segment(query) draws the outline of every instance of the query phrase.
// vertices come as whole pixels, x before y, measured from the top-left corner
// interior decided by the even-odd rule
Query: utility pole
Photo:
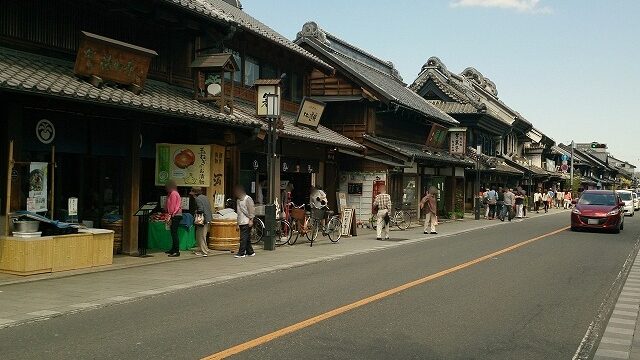
[[[572,139],[571,146],[571,157],[570,162],[571,160],[570,171],[570,183],[571,193],[572,197],[575,196],[574,182],[574,153],[575,143]]]

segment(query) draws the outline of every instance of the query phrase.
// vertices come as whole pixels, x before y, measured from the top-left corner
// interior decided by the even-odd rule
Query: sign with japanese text
[[[445,144],[446,136],[447,138],[448,129],[442,126],[435,124],[433,124],[427,138],[426,146],[433,148],[443,148]]]
[[[164,186],[168,180],[173,179],[178,186],[194,186],[209,187],[211,183],[211,146],[207,145],[164,144],[156,144],[156,151],[155,185]]]
[[[280,95],[280,85],[261,85],[257,87],[257,116],[267,116],[267,95],[272,94]]]
[[[225,147],[220,145],[211,145],[212,160],[211,165],[211,186],[209,191],[213,194],[224,194],[225,190]]]
[[[27,211],[34,212],[47,212],[47,195],[48,189],[47,185],[48,173],[48,163],[42,162],[31,162],[29,168],[29,187],[27,203]]]
[[[465,154],[466,150],[466,130],[460,129],[449,129],[450,136],[449,145],[449,153],[452,154],[461,155]]]
[[[68,215],[71,216],[77,216],[78,214],[78,198],[74,197],[70,197],[68,200]]]
[[[316,129],[318,126],[324,110],[325,108],[325,103],[305,97],[302,102],[296,119],[296,125],[302,125],[310,127]]]

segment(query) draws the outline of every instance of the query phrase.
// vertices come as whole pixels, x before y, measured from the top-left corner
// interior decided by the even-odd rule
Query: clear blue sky
[[[331,33],[395,64],[406,82],[411,83],[429,56],[438,56],[450,70],[458,73],[468,66],[473,66],[496,83],[500,98],[557,142],[569,142],[573,136],[577,142],[599,141],[607,144],[612,155],[640,165],[640,88],[640,26],[637,19],[640,14],[640,0],[349,0],[302,1],[298,0],[242,0],[244,10],[282,34],[293,39],[304,23],[312,20]]]

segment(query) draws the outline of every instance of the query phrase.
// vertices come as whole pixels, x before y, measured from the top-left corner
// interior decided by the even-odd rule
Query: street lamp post
[[[481,201],[480,194],[481,190],[480,179],[480,161],[481,147],[482,146],[478,145],[476,151],[476,182],[477,190],[475,198],[475,220],[480,220],[480,205]]]
[[[268,124],[267,151],[267,157],[269,185],[268,197],[269,203],[265,208],[265,221],[264,250],[275,250],[275,233],[276,211],[275,205],[276,193],[276,186],[275,182],[276,176],[276,163],[275,159],[276,155],[276,123],[280,115],[280,98],[278,94],[268,94],[264,95],[266,104],[266,117]]]

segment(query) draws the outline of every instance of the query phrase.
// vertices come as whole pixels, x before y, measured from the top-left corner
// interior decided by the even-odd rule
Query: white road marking
[[[609,319],[609,323],[624,324],[631,325],[635,325],[636,321],[634,320],[623,319],[617,318],[613,318],[613,317]]]
[[[604,337],[601,339],[601,343],[611,344],[618,345],[624,345],[629,346],[633,343],[631,339],[624,339],[616,338]]]

